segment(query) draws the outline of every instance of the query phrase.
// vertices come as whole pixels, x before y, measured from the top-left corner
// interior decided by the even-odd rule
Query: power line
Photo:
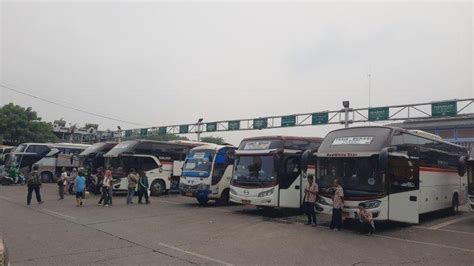
[[[69,109],[90,115],[106,119],[111,120],[118,122],[130,124],[141,126],[151,126],[138,123],[120,119],[108,116],[95,113],[85,110],[69,105],[68,105],[51,100],[38,96],[32,94],[12,87],[13,86],[8,86],[3,83],[0,83],[0,87],[2,87],[9,90],[14,92],[20,94],[39,100],[45,102],[65,108]]]

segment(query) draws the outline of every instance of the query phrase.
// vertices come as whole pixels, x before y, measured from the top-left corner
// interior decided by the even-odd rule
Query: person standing
[[[127,177],[128,183],[128,187],[127,204],[133,204],[133,202],[132,200],[136,190],[138,179],[137,173],[136,172],[134,168],[130,169],[129,173]]]
[[[332,200],[333,200],[332,221],[331,219],[330,229],[333,229],[338,231],[341,229],[342,223],[342,211],[344,204],[344,195],[343,188],[340,186],[338,178],[333,181],[333,190],[334,192]]]
[[[71,194],[73,194],[74,184],[76,176],[77,178],[78,173],[76,168],[73,168],[73,169],[70,174],[68,182],[68,192]]]
[[[314,179],[313,175],[309,175],[307,179],[308,179],[308,182],[304,190],[305,193],[303,205],[305,212],[308,218],[308,223],[307,221],[306,225],[311,225],[311,223],[313,227],[317,227],[317,223],[315,211],[315,205],[317,197],[317,193],[319,192],[319,188]]]
[[[57,200],[63,200],[64,198],[64,192],[65,188],[64,188],[68,178],[68,175],[66,170],[63,166],[62,171],[62,172],[58,180],[57,181],[58,187],[59,199]]]
[[[110,191],[109,189],[112,185],[111,175],[107,175],[105,172],[101,182],[102,184],[102,195],[100,199],[98,204],[101,205],[102,201],[104,206],[109,206],[110,203],[111,205],[111,200]]]
[[[372,213],[366,210],[363,204],[364,203],[362,203],[358,205],[359,212],[358,216],[359,220],[359,233],[361,234],[365,234],[369,235],[374,233],[375,229],[375,226]]]
[[[32,192],[34,191],[38,203],[41,204],[43,203],[41,197],[40,190],[41,186],[41,182],[38,171],[38,165],[35,164],[33,167],[33,171],[28,175],[27,182],[28,193],[27,194],[27,205],[31,205]]]
[[[74,187],[76,198],[76,207],[82,207],[83,205],[83,203],[82,198],[85,196],[86,180],[84,176],[84,171],[81,169],[80,169],[77,176],[76,177],[74,183]]]
[[[104,179],[110,180],[108,182],[109,185],[107,189],[108,189],[109,202],[107,203],[110,205],[112,205],[113,187],[113,178],[111,168],[108,168],[105,173],[104,175]]]
[[[146,201],[146,205],[150,203],[149,199],[148,190],[149,186],[148,182],[148,178],[145,173],[144,171],[139,171],[138,190],[138,203],[141,204],[142,204],[142,199],[144,195]]]

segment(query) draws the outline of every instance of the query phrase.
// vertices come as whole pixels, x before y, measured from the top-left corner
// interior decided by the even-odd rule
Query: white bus
[[[10,146],[8,146],[0,145],[0,165],[4,165],[8,158],[10,153],[14,150],[14,147]]]
[[[67,143],[22,143],[12,153],[10,158],[7,164],[10,165],[13,163],[17,166],[22,174],[26,176],[31,170],[33,164],[37,164],[39,167],[38,173],[39,171],[42,181],[43,182],[54,182],[60,174],[62,168],[65,168],[69,171],[80,166],[80,163],[78,155],[91,145]]]
[[[128,183],[126,176],[131,168],[138,170],[143,170],[147,174],[150,186],[151,195],[157,196],[165,193],[172,189],[178,189],[179,179],[181,175],[181,169],[187,153],[193,148],[204,144],[199,142],[179,141],[165,142],[161,141],[145,140],[131,140],[119,143],[107,153],[104,155],[106,167],[111,169],[114,180],[113,189],[114,192],[122,192],[127,191]]]
[[[209,200],[213,200],[223,205],[228,204],[229,200],[229,188],[232,175],[233,165],[234,161],[228,155],[228,153],[237,149],[235,146],[225,145],[207,144],[209,145],[200,146],[192,149],[186,158],[182,172],[180,182],[180,191],[182,195],[190,197],[195,197],[201,205],[207,204]]]
[[[419,223],[419,215],[425,213],[451,208],[456,213],[460,204],[466,203],[467,193],[465,168],[466,148],[444,141],[438,136],[419,131],[410,131],[398,128],[388,127],[368,126],[342,129],[333,131],[326,136],[317,153],[317,182],[320,188],[320,196],[317,203],[317,208],[327,214],[332,213],[331,184],[337,178],[344,189],[344,199],[343,218],[354,218],[361,203],[372,213],[375,220],[388,220],[415,224]]]
[[[472,147],[471,148],[470,153],[468,161],[468,199],[471,210],[474,211],[474,146]]]
[[[288,136],[269,136],[243,139],[235,153],[234,170],[230,188],[230,200],[233,202],[248,205],[255,205],[261,207],[300,208],[304,195],[303,189],[306,181],[306,175],[302,175],[300,163],[301,155],[307,149],[313,150],[317,149],[322,141],[320,138],[294,137]],[[310,169],[314,174],[314,168]]]

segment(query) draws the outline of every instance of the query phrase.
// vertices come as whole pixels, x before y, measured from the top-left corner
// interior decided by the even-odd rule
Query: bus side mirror
[[[388,170],[389,156],[390,152],[394,150],[393,148],[387,147],[382,149],[379,155],[379,163],[378,161],[380,171],[385,172]]]
[[[276,151],[275,152],[273,157],[274,161],[274,166],[277,173],[281,173],[283,164],[283,157],[284,159],[283,153],[283,149],[279,149]]]
[[[301,171],[303,172],[307,172],[308,167],[311,163],[315,163],[316,159],[316,157],[314,154],[315,150],[311,150],[307,149],[309,150],[305,150],[301,156]]]
[[[235,154],[236,154],[235,150],[230,150],[225,153],[226,158],[226,162],[228,160],[234,160],[236,156]]]
[[[53,157],[57,156],[60,152],[60,150],[55,148],[51,149],[49,153],[46,154],[46,157]]]
[[[466,156],[461,156],[458,161],[458,166],[457,168],[459,176],[463,177],[466,172],[466,163],[467,159]]]

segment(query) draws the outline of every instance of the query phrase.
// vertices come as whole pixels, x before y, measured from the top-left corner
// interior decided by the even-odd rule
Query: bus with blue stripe
[[[191,150],[187,156],[182,170],[180,182],[180,191],[182,195],[196,198],[200,205],[205,205],[211,200],[215,201],[219,204],[227,204],[229,201],[229,189],[230,181],[232,176],[233,160],[228,156],[229,152],[236,150],[236,147],[229,145],[223,145],[210,144],[197,147]]]

